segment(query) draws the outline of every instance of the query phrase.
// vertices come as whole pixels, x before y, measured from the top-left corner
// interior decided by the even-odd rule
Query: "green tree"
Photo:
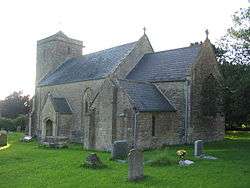
[[[221,62],[225,62],[243,64],[249,64],[250,60],[250,7],[246,8],[243,8],[236,12],[234,14],[232,18],[233,24],[234,25],[227,30],[227,34],[223,37],[222,38],[219,43],[219,51],[223,51],[223,53],[218,57]]]
[[[224,83],[225,87],[223,95],[224,101],[224,109],[227,127],[237,126],[241,126],[241,124],[249,124],[250,110],[250,57],[250,7],[241,9],[233,15],[232,20],[234,25],[227,30],[227,34],[219,41],[215,50],[217,58],[220,63],[220,69],[222,74],[224,78]]]
[[[0,101],[0,103],[1,115],[4,117],[11,118],[15,118],[20,114],[26,115],[30,112],[31,108],[31,100],[29,95],[22,95],[24,94],[20,91],[18,92],[14,92],[10,95],[5,98],[4,100]]]

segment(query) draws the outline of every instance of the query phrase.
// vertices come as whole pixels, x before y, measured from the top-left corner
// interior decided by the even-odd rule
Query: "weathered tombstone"
[[[103,165],[102,161],[100,159],[97,155],[96,153],[93,153],[89,154],[84,162],[84,165],[88,167],[93,168],[102,167]]]
[[[21,132],[21,126],[17,126],[16,130],[17,132]]]
[[[194,156],[197,157],[201,156],[203,153],[203,141],[201,140],[196,140],[194,144]]]
[[[142,179],[144,177],[143,174],[143,155],[142,151],[140,151],[136,149],[131,149],[128,156],[128,180],[130,181],[134,181]]]
[[[121,140],[119,141],[115,141],[113,145],[111,153],[112,159],[126,159],[128,155],[128,142],[125,140]]]
[[[0,131],[0,147],[8,145],[7,144],[7,135],[6,131]]]

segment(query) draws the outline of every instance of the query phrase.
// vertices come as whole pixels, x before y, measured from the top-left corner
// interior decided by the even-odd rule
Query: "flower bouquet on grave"
[[[179,150],[176,152],[177,156],[179,156],[182,161],[185,160],[185,155],[187,154],[186,150]]]

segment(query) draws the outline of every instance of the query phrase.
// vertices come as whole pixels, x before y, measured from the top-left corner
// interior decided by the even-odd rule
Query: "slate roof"
[[[80,81],[98,79],[103,78],[107,76],[114,71],[116,67],[120,64],[122,59],[126,57],[132,50],[137,42],[132,42],[134,43],[130,43],[115,47],[97,52],[81,56],[82,57],[68,59],[52,73],[47,75],[40,81],[39,86],[54,85],[66,83],[70,83]]]
[[[126,79],[134,80],[151,81],[168,81],[185,80],[188,68],[190,68],[192,63],[194,63],[201,49],[201,45],[195,45],[188,47],[182,48],[159,52],[147,54],[143,56],[143,57],[133,70],[129,73]]]
[[[139,111],[144,112],[148,112],[159,111],[157,112],[164,111],[169,111],[167,112],[175,111],[175,109],[170,103],[160,92],[156,87],[156,86],[150,83],[141,82],[126,80],[118,80],[120,87],[124,89],[124,90],[129,96],[132,101],[133,104]]]
[[[52,97],[51,100],[55,111],[61,113],[72,113],[72,112],[68,103],[66,99],[64,98],[56,98]]]

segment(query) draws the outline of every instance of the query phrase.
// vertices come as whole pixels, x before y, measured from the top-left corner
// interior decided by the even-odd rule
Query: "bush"
[[[22,131],[24,131],[26,127],[26,125],[27,125],[29,120],[27,116],[21,114],[15,119],[13,119],[13,122],[15,126],[16,127],[20,126]]]
[[[14,124],[12,119],[6,118],[0,118],[0,129],[3,129],[7,131],[15,131],[16,129],[15,125]]]
[[[7,131],[16,131],[17,127],[20,126],[22,131],[24,131],[26,126],[28,123],[28,117],[23,115],[19,115],[18,117],[14,119],[6,118],[0,118],[0,129],[3,129]]]

